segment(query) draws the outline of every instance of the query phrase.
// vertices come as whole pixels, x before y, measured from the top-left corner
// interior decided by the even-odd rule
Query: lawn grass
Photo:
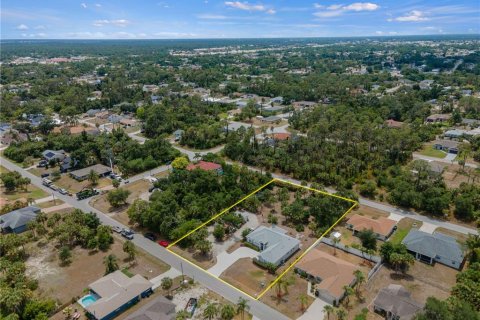
[[[422,224],[422,222],[409,218],[402,218],[397,225],[397,229],[394,233],[390,238],[389,241],[394,244],[398,244],[402,242],[404,238],[405,238],[412,228],[420,228]]]
[[[121,269],[122,274],[123,273],[130,278],[131,278],[135,275],[129,271],[128,267],[125,267]]]
[[[41,189],[31,184],[29,184],[26,191],[20,189],[13,192],[5,192],[5,190],[2,186],[0,189],[0,195],[5,199],[9,201],[15,201],[21,199],[26,199],[30,198],[34,199],[34,200],[43,198],[48,196],[49,194],[44,191]]]
[[[442,159],[446,157],[446,153],[443,151],[435,149],[431,146],[426,146],[419,152],[421,155],[438,158],[442,158]]]
[[[9,170],[2,166],[0,166],[0,174],[11,172]]]
[[[397,229],[397,230],[390,239],[390,242],[394,243],[392,244],[397,244],[401,243],[404,238],[406,237],[409,232],[411,228],[403,228],[401,229]]]

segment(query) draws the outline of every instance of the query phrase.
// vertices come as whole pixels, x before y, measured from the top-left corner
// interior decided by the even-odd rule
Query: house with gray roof
[[[260,263],[271,263],[277,266],[281,265],[297,251],[300,249],[300,241],[287,235],[285,230],[276,226],[269,227],[261,226],[256,229],[247,235],[246,241],[255,246],[261,251],[257,258]]]
[[[130,307],[139,302],[142,298],[146,298],[152,294],[152,283],[140,275],[135,275],[131,277],[126,276],[122,271],[118,270],[99,279],[88,286],[89,290],[89,294],[78,300],[79,304],[86,310],[88,319],[107,320],[112,319]]]
[[[418,260],[425,263],[432,264],[436,262],[443,264],[456,269],[460,269],[465,258],[463,249],[456,239],[438,232],[432,234],[420,231],[416,229],[412,229],[404,239],[402,243],[406,246],[408,251]]]
[[[135,312],[128,316],[125,320],[171,320],[175,319],[176,314],[175,309],[175,304],[170,301],[163,296],[159,296]]]
[[[373,303],[374,311],[384,316],[388,320],[408,320],[413,318],[417,312],[418,312],[424,307],[422,305],[411,298],[411,293],[406,290],[403,286],[395,284],[390,284],[390,285],[380,290]]]
[[[102,164],[96,164],[82,169],[80,169],[70,172],[70,174],[75,180],[80,181],[86,180],[91,171],[93,171],[97,173],[99,177],[105,177],[111,174],[112,172],[111,168]]]
[[[40,208],[33,206],[29,206],[12,211],[0,216],[0,230],[4,233],[21,233],[27,230],[27,226],[30,221],[35,220],[37,216],[40,212]]]
[[[438,150],[442,150],[449,153],[456,154],[459,152],[459,143],[458,141],[450,140],[442,139],[444,140],[435,140],[433,143],[433,148]]]
[[[58,162],[62,161],[66,158],[66,154],[64,150],[46,150],[42,152],[42,155],[43,159],[49,162],[49,161],[54,160]]]

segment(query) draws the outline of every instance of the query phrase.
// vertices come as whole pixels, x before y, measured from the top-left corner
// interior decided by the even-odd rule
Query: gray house
[[[464,253],[461,246],[455,238],[436,232],[432,234],[420,231],[416,229],[412,229],[404,239],[402,242],[406,246],[408,251],[418,260],[430,264],[437,262],[459,270],[464,260]]]
[[[54,160],[58,162],[62,161],[66,158],[66,154],[64,150],[56,150],[58,151],[52,150],[46,150],[42,152],[42,155],[43,159],[49,162],[49,161]]]
[[[458,145],[459,147],[459,143],[458,141],[448,140],[435,140],[433,146],[434,148],[438,150],[442,150],[449,153],[456,154],[459,152]]]
[[[21,233],[27,230],[27,225],[30,221],[35,220],[37,216],[40,212],[40,208],[33,206],[29,206],[27,207],[21,208],[10,212],[0,216],[0,230],[5,233]]]
[[[300,241],[287,235],[284,229],[275,226],[269,227],[261,226],[256,229],[247,235],[246,240],[251,244],[257,247],[261,251],[258,257],[259,263],[271,263],[277,266],[282,264],[300,248]]]
[[[181,140],[183,133],[184,135],[184,130],[179,129],[173,132],[173,133],[175,141],[177,141]]]
[[[391,284],[390,285],[380,290],[373,303],[374,311],[383,315],[388,320],[399,320],[397,319],[405,320],[412,319],[423,307],[422,305],[411,298],[411,294],[402,285]]]
[[[163,296],[159,296],[144,306],[127,317],[126,320],[171,320],[175,319],[176,314],[175,309],[176,305]]]

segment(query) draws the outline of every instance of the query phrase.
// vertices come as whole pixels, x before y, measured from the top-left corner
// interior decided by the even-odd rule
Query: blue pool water
[[[97,299],[94,295],[90,294],[87,295],[83,297],[78,301],[84,308],[88,306],[97,301]]]

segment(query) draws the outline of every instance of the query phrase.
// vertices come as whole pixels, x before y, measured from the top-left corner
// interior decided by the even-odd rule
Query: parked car
[[[42,167],[46,167],[48,163],[46,160],[41,160],[37,165],[37,167],[41,168]]]
[[[121,228],[117,226],[114,226],[110,229],[113,229],[111,230],[117,233],[121,233],[122,229]]]
[[[158,244],[165,248],[169,246],[169,242],[165,240],[161,240],[157,242],[159,243]]]
[[[68,194],[68,191],[66,189],[62,188],[58,190],[61,194],[66,195]]]
[[[50,184],[49,186],[52,190],[57,191],[61,189],[53,184]]]
[[[155,234],[151,233],[152,232],[148,232],[144,234],[144,237],[152,241],[155,241],[156,239],[156,238]]]
[[[47,173],[43,173],[45,174],[41,174],[41,178],[45,178],[49,176],[51,174]]]
[[[130,233],[126,233],[122,232],[121,235],[126,238],[126,239],[131,240],[134,238],[134,235]]]

